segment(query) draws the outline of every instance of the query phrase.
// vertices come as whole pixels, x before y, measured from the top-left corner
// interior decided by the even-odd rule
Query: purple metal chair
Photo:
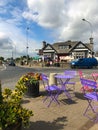
[[[98,122],[98,114],[97,107],[98,109],[98,104],[95,103],[98,103],[98,96],[97,83],[95,81],[88,79],[80,78],[81,82],[82,85],[84,89],[83,88],[84,91],[83,92],[84,96],[87,100],[88,101],[88,105],[86,109],[83,114],[83,115],[87,117],[91,120],[95,122]],[[85,86],[86,86],[91,89],[94,91],[88,91],[90,92],[86,91]],[[89,115],[93,112],[95,114],[95,118],[91,117],[91,115]]]
[[[58,96],[61,94],[61,90],[58,86],[54,85],[49,85],[49,80],[47,75],[43,74],[42,75],[42,81],[45,89],[47,93],[47,95],[44,100],[43,102],[44,102],[49,99],[49,103],[48,103],[47,107],[49,107],[53,101],[57,103],[58,104],[60,104],[58,100]]]
[[[65,70],[64,73],[66,75],[70,75],[75,77],[77,74],[78,73],[74,70]],[[77,84],[73,81],[70,81],[65,84],[71,85],[71,87],[69,86],[67,86],[67,89],[71,89],[75,90],[75,84]]]

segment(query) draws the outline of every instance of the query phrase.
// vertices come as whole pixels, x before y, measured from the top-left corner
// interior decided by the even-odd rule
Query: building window
[[[84,52],[75,52],[71,54],[74,56],[74,59],[84,58],[85,56]]]
[[[69,49],[69,46],[65,45],[59,45],[59,49]]]

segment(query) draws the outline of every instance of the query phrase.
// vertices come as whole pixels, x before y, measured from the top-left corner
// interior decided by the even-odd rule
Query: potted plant
[[[35,97],[39,96],[39,82],[41,79],[41,74],[37,73],[30,72],[28,73],[27,73],[21,76],[18,82],[18,87],[20,85],[21,86],[25,86],[27,90],[25,94],[29,96]]]
[[[24,86],[21,90],[21,92],[18,85],[14,87],[16,88],[14,90],[8,89],[10,88],[5,88],[3,92],[1,90],[1,82],[0,84],[0,128],[3,130],[21,130],[21,127],[22,125],[26,127],[27,126],[29,125],[29,121],[31,116],[33,116],[33,112],[30,110],[23,107],[21,103],[22,102],[22,98],[26,89],[25,88]]]

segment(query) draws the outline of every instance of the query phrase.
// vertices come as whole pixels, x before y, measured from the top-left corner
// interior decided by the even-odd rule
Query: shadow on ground
[[[77,92],[75,92],[75,96],[79,99],[84,100],[86,100],[83,95],[83,93]]]
[[[30,127],[28,128],[24,128],[21,130],[60,130],[64,128],[65,124],[66,121],[67,123],[67,121],[66,117],[60,117],[58,118],[52,122],[47,121],[49,122],[41,121],[31,122]]]
[[[70,105],[78,103],[76,101],[69,99],[63,99],[59,101],[61,101],[61,103]]]

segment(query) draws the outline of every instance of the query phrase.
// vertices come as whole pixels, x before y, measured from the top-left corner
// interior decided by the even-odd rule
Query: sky
[[[38,52],[38,50],[42,48],[42,41],[46,41],[48,43],[52,44],[56,42],[67,41],[69,40],[74,41],[80,41],[84,43],[89,43],[89,39],[92,35],[94,42],[94,51],[98,51],[98,43],[97,45],[98,37],[98,28],[97,30],[98,24],[98,0],[0,0],[0,57],[8,58],[13,56],[14,58],[29,54],[28,55],[31,57],[36,56]],[[83,19],[87,20],[85,21],[81,20]],[[27,48],[28,45],[28,50]]]

